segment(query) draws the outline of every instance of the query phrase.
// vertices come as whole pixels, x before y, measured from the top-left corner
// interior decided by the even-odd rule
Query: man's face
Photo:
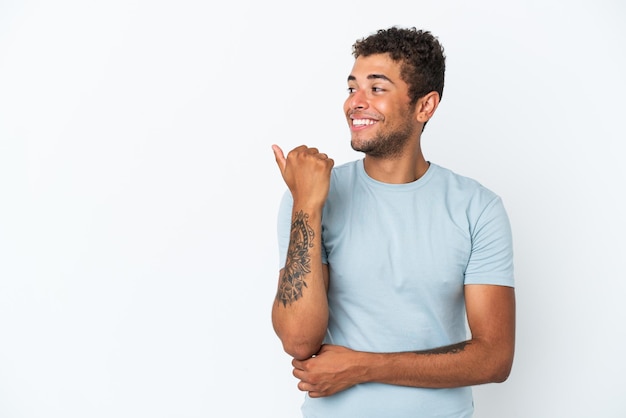
[[[414,112],[415,107],[410,105],[408,93],[408,86],[400,77],[400,64],[394,61],[386,54],[377,54],[365,57],[361,56],[356,59],[351,73],[348,78],[348,87],[349,95],[344,104],[344,110],[351,132],[351,145],[354,150],[363,152],[374,157],[398,157],[409,140],[416,137],[421,129],[415,117]]]

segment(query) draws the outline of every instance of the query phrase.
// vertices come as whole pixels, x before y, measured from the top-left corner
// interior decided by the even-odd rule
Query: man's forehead
[[[392,82],[400,78],[400,64],[392,59],[386,54],[374,54],[376,55],[360,56],[355,60],[351,73],[348,77],[348,81],[353,80],[367,79],[372,80],[378,79]]]

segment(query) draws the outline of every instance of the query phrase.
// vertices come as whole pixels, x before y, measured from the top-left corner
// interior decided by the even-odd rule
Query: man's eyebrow
[[[391,84],[395,84],[393,81],[383,74],[371,74],[367,76],[367,79],[379,79],[387,81],[391,83]],[[356,77],[352,75],[349,75],[347,79],[347,81],[355,81],[356,79]]]
[[[394,84],[393,81],[383,74],[371,74],[366,78],[371,79],[381,79],[389,82],[393,84]]]

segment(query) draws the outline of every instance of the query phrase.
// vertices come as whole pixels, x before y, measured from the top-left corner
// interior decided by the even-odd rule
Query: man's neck
[[[424,175],[429,168],[429,164],[425,159],[420,149],[411,155],[406,153],[396,158],[382,157],[374,157],[366,155],[364,159],[364,168],[369,177],[384,183],[395,184],[403,184],[415,181]]]

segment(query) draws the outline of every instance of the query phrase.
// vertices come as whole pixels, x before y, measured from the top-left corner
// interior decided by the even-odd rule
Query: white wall
[[[423,136],[427,159],[479,180],[503,197],[514,228],[518,305],[518,342],[514,370],[507,383],[476,388],[476,418],[624,417],[626,318],[625,228],[624,110],[626,62],[626,6],[620,0],[540,1],[407,2],[403,0],[344,2],[233,1],[219,4],[202,1],[0,1],[0,418],[64,417],[297,417],[302,396],[269,321],[276,280],[275,212],[283,186],[269,146],[275,142],[287,149],[303,143],[319,146],[339,163],[361,157],[350,150],[341,109],[354,39],[395,24],[432,30],[444,44],[448,57],[447,83],[442,104]]]

